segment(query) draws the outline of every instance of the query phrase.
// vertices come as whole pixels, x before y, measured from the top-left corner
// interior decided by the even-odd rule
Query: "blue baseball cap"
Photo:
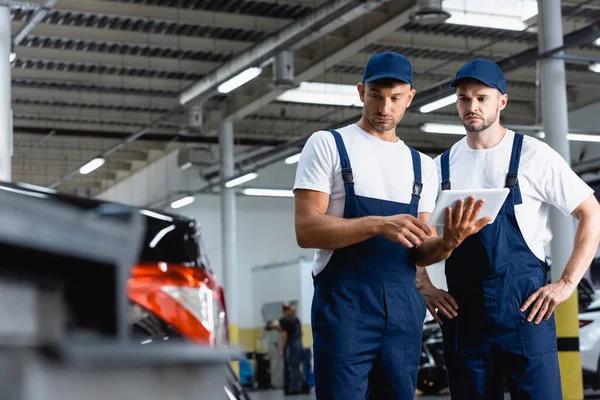
[[[413,85],[413,73],[410,61],[404,55],[389,51],[373,55],[369,60],[363,74],[363,83],[368,83],[380,79],[394,79]]]
[[[466,78],[471,78],[479,81],[490,87],[498,89],[502,94],[506,94],[506,80],[502,72],[496,63],[483,59],[479,58],[471,61],[460,68],[456,75],[455,79],[450,83],[450,87],[456,87],[459,80]]]

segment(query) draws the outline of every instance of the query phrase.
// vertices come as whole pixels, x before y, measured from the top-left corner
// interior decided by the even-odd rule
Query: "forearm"
[[[415,251],[415,260],[418,265],[425,267],[447,259],[451,255],[453,248],[445,243],[443,237],[436,236],[429,239],[419,246]],[[418,269],[424,269],[423,267]]]
[[[384,223],[382,218],[374,216],[350,219],[343,218],[317,213],[311,215],[296,219],[296,235],[299,246],[303,248],[311,248],[329,250],[333,250],[349,246],[353,244],[361,242],[379,234]]]
[[[426,268],[418,265],[416,271],[416,277],[415,282],[417,289],[421,290],[426,287],[433,285],[430,279],[427,271]]]
[[[600,237],[600,215],[593,214],[581,218],[576,234],[574,244],[574,249],[562,275],[560,279],[570,286],[576,287],[583,277],[587,269],[590,265],[598,248]]]
[[[279,350],[281,354],[284,351],[287,339],[287,332],[283,332],[280,337],[279,346]]]

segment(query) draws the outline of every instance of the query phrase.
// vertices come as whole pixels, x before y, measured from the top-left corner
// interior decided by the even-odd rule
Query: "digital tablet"
[[[442,191],[430,218],[429,225],[434,226],[443,226],[445,223],[445,211],[447,207],[452,207],[453,211],[458,200],[463,199],[465,203],[469,196],[474,196],[476,201],[482,198],[485,202],[478,215],[478,219],[486,217],[492,217],[491,223],[493,223],[496,217],[503,205],[509,193],[510,188],[494,188],[492,189],[482,189],[448,190]]]

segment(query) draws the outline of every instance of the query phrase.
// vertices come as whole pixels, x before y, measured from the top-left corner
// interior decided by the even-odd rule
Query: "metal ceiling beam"
[[[58,64],[62,63],[67,64],[86,66],[109,66],[129,69],[152,70],[168,72],[185,72],[199,74],[206,74],[218,66],[216,62],[203,61],[135,55],[124,55],[116,53],[87,51],[68,50],[49,48],[25,47],[21,46],[16,49],[17,53],[17,61],[22,60],[33,60],[52,61]]]
[[[54,87],[42,90],[29,86],[13,86],[12,91],[14,100],[19,100],[62,101],[72,103],[79,103],[88,106],[93,105],[97,105],[101,107],[140,107],[159,108],[165,110],[169,110],[175,102],[172,98],[133,93],[120,94],[116,93],[101,93],[89,91],[84,92],[80,91],[66,90]]]
[[[252,45],[250,42],[194,37],[160,34],[150,34],[142,32],[126,31],[127,44],[137,44],[143,46],[154,46],[167,47],[173,49],[183,49],[196,50],[201,49],[208,52],[223,53],[227,54],[240,52]],[[63,25],[41,24],[35,29],[36,35],[53,37],[74,38],[97,41],[122,42],[124,35],[123,30],[111,29],[103,29]],[[23,23],[17,21],[13,21],[11,26],[13,31],[19,30]]]
[[[120,16],[131,19],[135,18],[151,20],[157,24],[164,21],[182,24],[188,24],[213,27],[264,31],[268,33],[273,32],[288,24],[288,19],[246,15],[234,13],[188,9],[121,2],[105,2],[94,0],[61,0],[59,6],[61,11],[95,14],[99,17],[104,16]]]
[[[548,57],[570,48],[593,42],[597,38],[600,36],[600,21],[596,23],[570,33],[564,36],[564,45],[559,48],[553,49],[543,54],[539,54],[538,46],[536,46],[512,56],[503,59],[496,62],[506,75],[521,68],[532,65],[540,59]],[[413,107],[419,107],[446,96],[452,93],[453,89],[447,87],[454,77],[450,76],[449,78],[422,92],[413,102]]]
[[[35,10],[31,16],[16,32],[13,36],[13,47],[18,46],[21,42],[42,20],[50,11],[54,7],[58,0],[46,0],[43,5]]]

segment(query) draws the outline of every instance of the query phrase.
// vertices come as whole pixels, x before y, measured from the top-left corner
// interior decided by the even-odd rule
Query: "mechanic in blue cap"
[[[417,284],[427,302],[430,311],[442,325],[444,340],[444,352],[452,400],[503,399],[503,381],[505,377],[512,399],[562,399],[554,314],[554,308],[572,295],[591,262],[600,242],[600,206],[591,188],[576,175],[562,157],[546,144],[532,137],[516,133],[500,125],[500,113],[507,106],[508,100],[505,77],[496,63],[483,59],[475,59],[460,68],[451,86],[456,88],[458,115],[468,134],[436,159],[442,190],[457,189],[510,188],[509,195],[495,221],[467,239],[452,252],[445,265],[448,293],[433,287],[424,268],[419,269]],[[548,266],[544,249],[552,237],[547,225],[550,206],[556,207],[566,216],[571,215],[579,221],[572,255],[560,280],[547,284]]]
[[[458,243],[484,225],[472,218],[478,214],[473,200],[471,207],[474,211],[469,217],[465,212],[464,223],[449,235],[430,240],[432,232],[426,223],[434,207],[437,194],[437,173],[432,159],[409,147],[397,137],[396,129],[415,94],[411,64],[405,56],[390,51],[374,55],[366,65],[362,82],[357,85],[359,97],[364,104],[361,120],[337,130],[315,132],[308,140],[301,153],[294,187],[295,223],[297,241],[300,247],[316,249],[313,266],[314,288],[312,311],[315,387],[317,399],[363,400],[368,396],[374,399],[411,400],[415,394],[417,372],[420,361],[422,330],[426,310],[424,300],[415,285],[417,259],[423,265],[430,265],[427,242],[440,245],[444,239]]]

